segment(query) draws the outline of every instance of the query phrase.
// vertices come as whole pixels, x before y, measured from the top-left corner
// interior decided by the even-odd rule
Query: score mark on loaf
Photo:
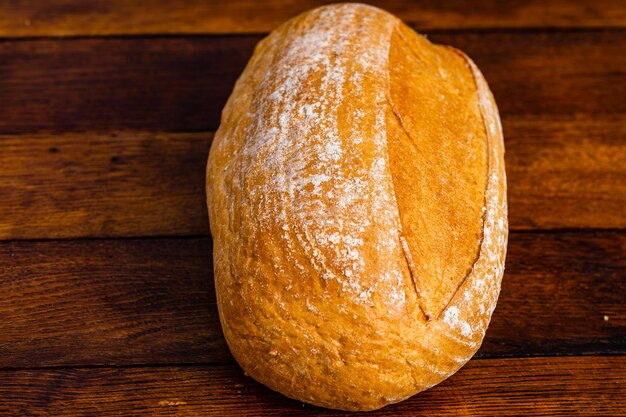
[[[342,4],[316,8],[283,24],[258,44],[226,105],[209,156],[207,171],[207,198],[214,249],[215,282],[221,323],[232,354],[249,376],[292,398],[324,407],[347,410],[371,410],[402,400],[444,380],[469,360],[481,344],[499,294],[508,232],[503,140],[497,108],[484,78],[469,58],[452,47],[433,45],[393,16],[377,8],[356,4]]]

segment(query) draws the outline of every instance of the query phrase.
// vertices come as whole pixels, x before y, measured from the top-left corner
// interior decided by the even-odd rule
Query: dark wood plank
[[[212,130],[218,126],[220,110],[260,36],[221,37],[41,40],[0,42],[0,133],[47,131],[134,129],[150,129],[174,131]],[[626,102],[618,91],[626,86],[626,55],[622,52],[626,39],[626,31],[532,32],[434,33],[430,36],[434,41],[457,46],[473,57],[484,72],[495,94],[504,116],[539,115],[546,118],[579,114],[623,115],[626,111]]]
[[[0,97],[0,133],[27,132],[46,130],[62,131],[83,130],[108,130],[120,128],[139,128],[192,131],[216,127],[224,103],[259,37],[244,37],[105,39],[11,41],[0,42],[0,87],[3,93]]]
[[[197,0],[181,0],[174,2],[163,0],[117,0],[85,2],[78,0],[41,0],[37,1],[14,1],[4,4],[0,18],[0,36],[62,36],[175,33],[200,34],[221,33],[254,33],[267,32],[289,18],[303,11],[330,2],[317,0],[274,0],[270,2],[260,2],[252,0],[232,0],[221,2]],[[573,1],[559,0],[535,0],[500,3],[487,0],[469,2],[462,0],[435,2],[424,0],[373,0],[366,2],[386,9],[411,24],[424,29],[508,28],[539,27],[626,27],[626,10],[620,0]]]
[[[0,242],[0,341],[0,368],[90,365],[118,365],[154,363],[211,363],[232,361],[219,328],[212,281],[211,248],[210,239],[160,239],[142,240],[117,240],[37,241]],[[588,232],[584,233],[512,233],[502,294],[486,339],[478,355],[482,357],[541,355],[626,354],[626,314],[623,305],[626,295],[626,232]]]
[[[204,196],[204,169],[212,134],[207,132],[171,134],[141,132],[45,134],[0,136],[0,195],[4,196],[0,209],[0,239],[189,235],[208,235],[209,231]],[[563,228],[626,228],[626,133],[626,119],[589,118],[554,120],[529,117],[503,119],[506,137],[511,229],[515,230]]]
[[[485,340],[478,355],[485,357],[498,356],[544,355],[626,354],[626,311],[623,304],[626,299],[626,232],[593,232],[587,233],[561,232],[552,234],[542,233],[514,233],[510,235],[505,273],[500,298]]]
[[[542,229],[591,227],[596,228],[626,228],[626,118],[585,118],[544,120],[540,118],[511,118],[503,119],[505,139],[510,223],[511,229]]]
[[[540,115],[546,117],[569,116],[586,113],[599,114],[622,114],[626,112],[626,102],[615,92],[626,89],[626,55],[620,53],[626,40],[626,31],[562,32],[549,32],[515,32],[472,33],[456,34],[434,33],[428,37],[435,42],[454,46],[466,52],[477,64],[485,76],[494,94],[501,114],[505,116],[518,115]]]
[[[0,367],[39,366],[77,364],[81,365],[221,361],[230,359],[218,322],[212,279],[211,244],[208,239],[157,239],[153,240],[102,240],[78,241],[7,242],[0,245],[0,289]]]
[[[262,386],[244,375],[235,365],[227,366],[137,368],[123,369],[79,369],[8,371],[0,371],[0,414],[9,415],[117,416],[122,415],[145,416],[197,415],[208,416],[339,416],[348,414],[314,407],[291,400]],[[564,416],[579,415],[612,416],[622,415],[626,407],[626,356],[616,357],[532,358],[474,360],[441,384],[406,401],[374,412],[349,414],[354,416],[507,416]]]
[[[206,160],[213,134],[205,132],[195,133],[167,134],[143,132],[16,136],[0,136],[0,195],[4,196],[0,208],[0,238],[46,238],[98,236],[188,235],[193,234],[208,235],[209,231],[204,189]]]

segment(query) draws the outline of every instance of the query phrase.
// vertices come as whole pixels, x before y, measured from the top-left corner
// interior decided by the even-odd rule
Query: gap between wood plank
[[[7,42],[52,41],[70,42],[102,39],[121,40],[128,40],[151,39],[155,40],[164,39],[196,39],[243,38],[252,37],[261,39],[267,36],[271,32],[250,32],[217,34],[205,33],[181,33],[155,33],[131,34],[85,35],[71,35],[55,36],[51,35],[35,36],[0,36],[0,43]],[[547,26],[543,27],[481,28],[448,28],[422,29],[410,24],[411,29],[427,37],[431,36],[441,36],[470,34],[483,35],[494,34],[531,34],[550,33],[554,34],[581,33],[621,33],[626,32],[626,27],[618,26],[586,27],[557,27]]]
[[[266,32],[299,13],[327,2],[321,1],[275,0],[269,3],[246,0],[235,0],[219,3],[194,0],[167,2],[162,0],[134,1],[115,0],[104,3],[86,3],[75,0],[51,0],[43,2],[14,3],[6,6],[0,18],[0,36],[39,36],[44,35],[67,36],[84,34],[93,35],[165,33],[211,33],[216,34]],[[592,3],[557,0],[533,0],[499,6],[490,1],[450,1],[435,5],[427,1],[389,0],[372,0],[367,3],[380,6],[409,23],[426,29],[449,28],[477,28],[590,27],[623,27],[626,23],[626,10],[618,0],[596,0]]]
[[[213,362],[197,362],[145,363],[111,364],[81,365],[58,365],[46,366],[24,367],[0,367],[0,372],[37,371],[76,370],[103,369],[130,369],[169,368],[204,367],[209,368],[213,367],[217,368],[219,367],[238,366],[234,358],[229,361]],[[552,358],[556,359],[561,358],[587,358],[591,359],[596,358],[626,358],[626,353],[604,353],[582,354],[571,353],[573,354],[534,355],[532,356],[525,355],[497,356],[473,356],[470,361],[518,360],[547,359]]]
[[[30,242],[34,243],[41,242],[61,242],[104,241],[125,241],[148,240],[178,240],[201,239],[212,239],[211,233],[206,234],[174,235],[127,236],[91,236],[48,238],[27,238],[5,239],[0,239],[0,245],[5,242],[7,243],[16,242]],[[626,228],[551,228],[549,229],[513,229],[509,231],[509,235],[520,234],[581,234],[605,232],[608,233],[614,233],[625,232]]]

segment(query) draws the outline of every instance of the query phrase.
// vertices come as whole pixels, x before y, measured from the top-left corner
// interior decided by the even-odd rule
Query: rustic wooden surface
[[[626,383],[626,357],[592,357],[485,359],[472,361],[453,377],[434,388],[404,402],[373,413],[346,413],[324,410],[287,399],[246,377],[234,366],[182,366],[118,368],[95,368],[0,371],[0,411],[11,415],[138,416],[312,416],[372,416],[403,417],[430,416],[434,417],[478,415],[493,416],[557,416],[588,415],[614,417],[626,410],[626,398],[623,394]]]
[[[204,164],[221,108],[255,44],[266,32],[292,15],[324,2],[287,0],[218,2],[199,0],[163,1],[0,0],[0,412],[1,416],[233,415],[258,416],[343,415],[286,399],[247,378],[232,360],[219,328],[211,270],[211,247],[203,196]],[[626,415],[626,53],[626,4],[617,0],[574,1],[558,0],[525,2],[393,0],[376,1],[436,41],[460,47],[476,60],[492,87],[501,111],[507,150],[511,236],[501,297],[483,346],[473,361],[444,383],[405,402],[367,415],[396,416]]]

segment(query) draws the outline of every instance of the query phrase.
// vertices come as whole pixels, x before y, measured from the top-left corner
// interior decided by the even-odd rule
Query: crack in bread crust
[[[480,250],[484,236],[486,195],[490,167],[488,150],[491,145],[475,95],[477,88],[470,66],[446,49],[428,43],[413,33],[405,34],[403,26],[399,24],[394,30],[390,39],[390,56],[387,63],[389,76],[386,99],[389,112],[387,145],[395,199],[398,206],[399,220],[404,238],[403,249],[412,259],[409,270],[417,292],[420,309],[430,318],[439,319],[472,271],[480,255]],[[455,114],[440,126],[429,125],[420,115],[420,111],[440,112],[445,113],[464,105],[469,109],[462,115]],[[480,166],[479,172],[464,167],[454,160],[466,157],[476,161],[471,166]],[[464,72],[463,76],[446,76],[444,67],[454,61],[454,70]],[[456,92],[461,79],[473,83],[473,91]],[[463,121],[467,124],[473,135],[468,138],[454,136],[462,132]],[[432,238],[433,226],[443,233],[433,244],[423,243]],[[434,83],[440,83],[430,94],[440,98],[425,100],[423,95]],[[459,257],[458,261],[448,263],[444,270],[437,269],[445,262],[445,256]],[[448,214],[466,209],[470,207],[472,216]],[[446,176],[445,171],[457,170],[461,179]],[[466,187],[472,187],[472,180],[482,188],[476,191],[466,191]],[[440,150],[431,144],[438,140],[443,143],[442,155],[438,154]],[[410,76],[397,79],[398,67]],[[436,184],[438,174],[444,182],[443,187]],[[424,182],[420,177],[434,176],[431,181]],[[416,40],[421,43],[421,51],[416,51]],[[431,199],[439,202],[439,208],[432,206]],[[431,262],[434,267],[414,262]],[[428,170],[433,163],[439,171]],[[448,213],[440,209],[448,205]],[[424,257],[432,257],[435,262]]]
[[[486,209],[481,216],[482,228],[478,250],[476,257],[470,269],[458,286],[444,307],[438,315],[437,319],[440,319],[442,314],[448,307],[454,299],[465,282],[473,272],[476,264],[483,254],[482,246],[485,234],[486,218]],[[485,134],[487,157],[486,175],[488,176],[492,168],[491,152],[488,151],[493,145],[491,142],[491,136],[486,123],[485,110],[482,105],[478,105],[479,110],[482,121]],[[480,88],[472,63],[466,54],[456,48],[446,45],[440,45],[440,46],[449,50],[460,56],[465,61],[472,76],[476,90],[477,92]],[[487,181],[485,185],[484,200],[484,208],[487,204],[487,192],[489,185],[489,181]]]

